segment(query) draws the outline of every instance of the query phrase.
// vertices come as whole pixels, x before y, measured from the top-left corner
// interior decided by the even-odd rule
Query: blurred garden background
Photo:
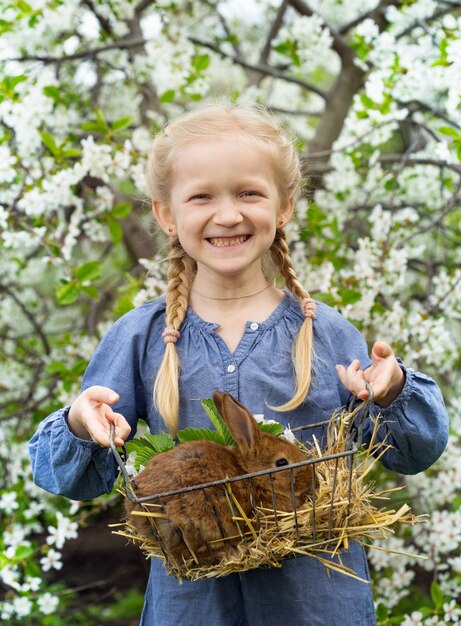
[[[434,626],[461,622],[461,376],[461,3],[449,0],[202,0],[0,0],[0,560],[0,620],[11,626],[137,625],[149,566],[137,549],[112,534],[108,525],[120,519],[120,496],[115,492],[92,502],[72,502],[46,493],[32,484],[26,441],[42,418],[75,399],[86,364],[102,335],[119,315],[163,293],[165,265],[161,238],[153,230],[144,177],[146,156],[152,136],[168,119],[205,101],[220,99],[267,104],[291,133],[303,159],[306,182],[289,235],[299,277],[314,297],[336,307],[363,331],[369,342],[386,338],[406,364],[436,378],[443,390],[451,418],[450,444],[440,461],[424,474],[408,478],[382,471],[376,478],[384,486],[405,484],[406,490],[397,497],[411,504],[415,514],[427,514],[426,524],[403,530],[369,551],[379,625]]]

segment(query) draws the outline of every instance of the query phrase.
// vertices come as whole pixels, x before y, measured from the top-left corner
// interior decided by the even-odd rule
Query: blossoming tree
[[[45,572],[62,567],[61,551],[66,541],[78,534],[79,506],[45,494],[31,483],[25,440],[39,420],[74,397],[87,362],[104,330],[119,315],[162,292],[164,283],[160,242],[149,231],[149,211],[143,174],[150,138],[167,119],[203,100],[219,98],[268,104],[292,132],[304,161],[307,184],[289,233],[300,279],[315,297],[335,306],[363,330],[369,340],[384,336],[408,364],[433,374],[442,385],[452,418],[450,444],[440,462],[422,476],[405,478],[415,512],[428,512],[428,522],[379,546],[408,554],[401,557],[384,550],[370,549],[378,614],[382,624],[441,624],[459,621],[461,594],[461,464],[457,450],[461,437],[460,402],[461,236],[461,3],[450,0],[362,0],[346,3],[341,0],[206,0],[1,0],[0,5],[0,238],[1,428],[0,543],[1,617],[9,623],[57,623],[61,600],[47,584]],[[44,546],[35,539],[37,532],[46,534]],[[396,476],[381,475],[380,480],[397,481]]]

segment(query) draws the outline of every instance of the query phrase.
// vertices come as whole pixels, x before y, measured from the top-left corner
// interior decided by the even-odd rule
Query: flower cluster
[[[459,461],[461,384],[456,375],[461,355],[460,186],[461,133],[461,19],[452,3],[423,0],[390,4],[383,15],[375,12],[377,0],[310,0],[301,16],[294,4],[266,0],[244,3],[186,1],[143,3],[120,0],[102,3],[27,1],[2,6],[0,49],[0,331],[1,410],[0,467],[5,478],[0,489],[1,543],[0,579],[6,591],[0,603],[0,618],[9,623],[57,623],[62,604],[58,588],[47,583],[47,576],[63,567],[65,543],[78,535],[79,512],[62,499],[46,494],[32,484],[24,441],[42,417],[73,400],[89,357],[114,318],[164,292],[166,267],[159,237],[148,238],[150,212],[144,173],[151,137],[168,119],[201,100],[224,94],[235,101],[268,103],[295,138],[311,178],[287,232],[299,281],[316,297],[338,308],[361,328],[369,340],[387,339],[408,365],[425,370],[442,384],[452,421],[449,447],[439,462],[421,476],[404,478],[416,512],[427,512],[427,522],[370,550],[379,620],[385,623],[437,625],[459,622],[461,592],[460,517],[461,466]],[[357,82],[355,90],[341,80],[346,70]],[[328,144],[324,138],[333,126],[337,131]],[[379,479],[395,483],[397,478],[383,474]],[[418,603],[408,610],[412,590]]]

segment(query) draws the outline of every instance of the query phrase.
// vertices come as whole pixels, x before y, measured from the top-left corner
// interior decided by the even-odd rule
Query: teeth
[[[229,238],[210,238],[209,240],[212,245],[219,247],[228,247],[240,244],[247,240],[247,236],[239,236],[241,237]]]

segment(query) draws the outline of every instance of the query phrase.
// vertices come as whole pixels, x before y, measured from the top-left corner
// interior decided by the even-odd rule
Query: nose
[[[213,218],[213,222],[218,225],[226,227],[231,227],[241,223],[244,219],[236,203],[231,200],[222,200],[217,206]]]

